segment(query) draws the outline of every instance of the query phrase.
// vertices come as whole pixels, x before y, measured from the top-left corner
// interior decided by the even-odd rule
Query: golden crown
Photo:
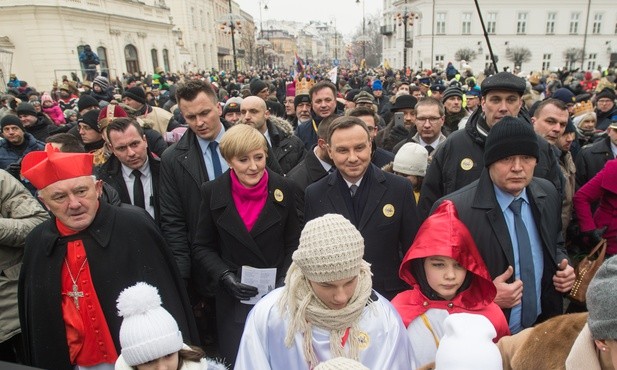
[[[301,80],[297,79],[295,83],[296,85],[296,96],[299,95],[308,95],[309,91],[311,88],[315,83],[311,78],[308,82],[306,78],[302,78]]]
[[[594,111],[593,105],[592,104],[590,100],[581,102],[575,104],[573,108],[573,116],[578,116],[586,113],[590,113]]]

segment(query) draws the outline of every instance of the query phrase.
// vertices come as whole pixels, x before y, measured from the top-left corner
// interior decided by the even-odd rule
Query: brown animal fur
[[[565,370],[565,361],[575,340],[587,321],[588,313],[579,313],[557,316],[530,329],[511,337],[505,337],[498,343],[504,360],[504,369],[525,370],[533,370],[537,369],[548,370]],[[521,339],[517,344],[516,337],[522,334]]]

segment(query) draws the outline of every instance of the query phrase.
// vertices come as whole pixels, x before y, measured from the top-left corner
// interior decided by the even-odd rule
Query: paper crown
[[[590,100],[581,102],[575,104],[573,108],[573,116],[577,116],[588,113],[594,112],[593,104],[592,104]]]
[[[61,152],[48,143],[45,147],[45,151],[34,151],[27,154],[22,161],[22,175],[27,179],[39,190],[40,190],[58,181],[84,176],[88,176],[92,175],[93,169],[93,155],[89,153],[67,153]]]
[[[310,90],[315,83],[312,79],[307,81],[306,77],[301,79],[302,80],[295,80],[296,89],[295,93],[296,97],[298,95],[308,95]]]

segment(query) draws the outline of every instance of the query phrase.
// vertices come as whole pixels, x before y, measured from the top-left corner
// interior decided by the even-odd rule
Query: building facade
[[[2,36],[7,37],[12,48],[7,48],[12,54],[11,72],[41,90],[45,90],[51,87],[53,80],[60,80],[63,75],[70,76],[72,72],[83,79],[82,66],[79,60],[79,54],[85,45],[89,45],[98,55],[101,60],[99,68],[108,71],[111,78],[127,73],[143,71],[153,71],[158,65],[169,71],[176,71],[179,67],[176,56],[179,54],[177,40],[173,32],[170,17],[170,9],[162,1],[152,0],[148,3],[122,0],[32,0],[27,4],[20,0],[3,0],[0,4],[0,24],[2,24]]]
[[[564,67],[591,70],[617,64],[617,2],[610,0],[552,0],[540,2],[528,0],[521,0],[514,2],[502,0],[493,0],[480,2],[482,15],[499,70],[508,67],[512,70],[518,67],[523,71],[540,70],[550,70]],[[455,0],[383,0],[383,14],[381,32],[384,38],[383,54],[384,62],[395,68],[401,68],[405,65],[415,70],[437,67],[444,68],[450,61],[459,69],[464,64],[469,65],[476,74],[491,65],[491,58],[474,1],[463,2]],[[408,32],[405,36],[405,23]]]
[[[98,70],[107,71],[111,78],[139,72],[152,73],[158,66],[169,72],[183,72],[214,69],[233,71],[233,50],[229,25],[223,26],[221,19],[229,14],[229,3],[231,3],[233,14],[240,22],[235,29],[236,51],[238,70],[246,70],[250,66],[248,49],[254,49],[255,27],[252,16],[241,10],[235,1],[223,0],[32,0],[28,4],[21,0],[1,0],[0,5],[0,28],[1,50],[0,76],[7,78],[9,73],[15,73],[21,79],[40,90],[48,90],[54,80],[60,80],[65,74],[70,80],[72,72],[82,80],[85,76],[78,54],[89,44],[101,60]]]

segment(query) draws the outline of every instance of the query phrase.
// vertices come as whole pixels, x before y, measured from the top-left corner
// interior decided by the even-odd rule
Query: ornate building
[[[540,2],[529,0],[514,1],[494,0],[480,2],[482,15],[499,69],[520,67],[523,71],[548,70],[565,66],[590,70],[617,64],[617,25],[617,3],[613,0],[553,0]],[[383,49],[384,62],[395,68],[403,68],[404,64],[415,70],[434,66],[445,67],[450,61],[459,69],[462,63],[459,59],[463,59],[476,73],[491,65],[490,55],[476,8],[473,1],[463,2],[456,0],[383,0],[383,14],[381,32],[384,38]]]
[[[236,48],[239,70],[248,68],[247,51],[254,42],[254,24],[251,16],[240,9],[235,1],[222,0],[33,0],[27,3],[22,0],[1,0],[0,5],[0,39],[2,43],[0,57],[0,78],[14,72],[21,79],[41,90],[50,89],[53,80],[60,80],[63,75],[69,76],[74,73],[83,80],[84,72],[78,56],[85,45],[90,45],[101,59],[99,69],[107,71],[111,78],[137,72],[152,73],[158,66],[173,72],[197,71],[211,68],[233,70],[231,37],[217,19],[228,13],[231,2],[234,15],[241,19],[241,32],[236,34]]]

